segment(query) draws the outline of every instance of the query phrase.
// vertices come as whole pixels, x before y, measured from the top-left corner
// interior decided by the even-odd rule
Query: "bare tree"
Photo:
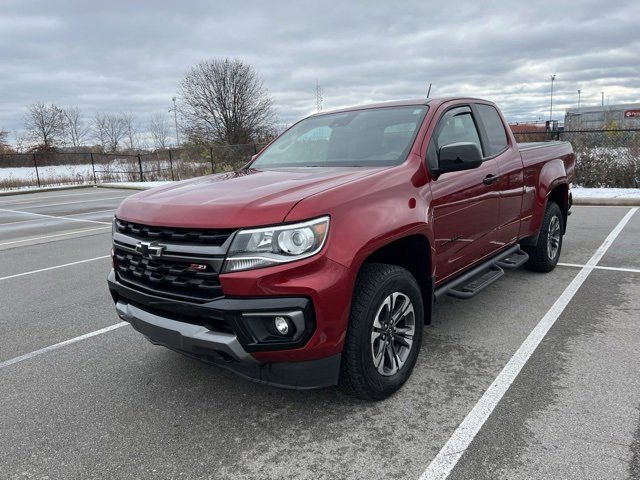
[[[101,146],[103,150],[106,150],[108,141],[107,138],[107,118],[106,114],[98,112],[95,115],[92,121],[92,131],[94,140]]]
[[[223,141],[230,144],[247,143],[253,141],[258,134],[270,128],[275,120],[272,104],[272,100],[261,79],[252,67],[238,59],[213,59],[200,62],[187,73],[180,86],[181,106],[181,114],[184,120],[184,130],[192,140],[208,142]]]
[[[92,123],[94,137],[105,151],[116,152],[126,135],[126,125],[122,116],[111,114],[97,113],[94,118]]]
[[[65,118],[63,110],[55,105],[51,104],[49,105],[40,102],[28,106],[28,113],[25,118],[25,126],[29,138],[32,142],[36,143],[38,147],[46,150],[50,149],[62,140],[65,132]]]
[[[14,131],[14,143],[16,148],[16,152],[19,153],[23,153],[26,149],[27,142],[28,140],[26,135],[24,134],[19,133],[18,131]]]
[[[126,135],[126,124],[122,116],[118,115],[107,115],[107,131],[108,149],[113,152],[116,152],[118,149],[120,144]]]
[[[64,109],[64,114],[66,126],[65,130],[67,141],[67,143],[74,147],[79,147],[85,144],[89,134],[90,129],[83,119],[80,109],[77,107],[68,107]]]
[[[125,125],[126,134],[125,141],[126,148],[129,150],[135,150],[136,148],[138,133],[137,127],[133,113],[130,112],[122,114],[122,118]]]
[[[156,113],[151,116],[149,122],[149,132],[153,140],[153,144],[156,149],[164,149],[168,147],[170,132],[170,127],[168,119],[162,113]]]

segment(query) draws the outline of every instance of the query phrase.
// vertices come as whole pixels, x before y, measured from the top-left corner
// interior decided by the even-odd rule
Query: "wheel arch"
[[[365,264],[378,263],[396,265],[409,271],[416,279],[422,295],[425,317],[425,323],[430,323],[433,294],[432,258],[431,245],[428,238],[424,235],[419,233],[413,233],[392,240],[368,254],[361,263],[358,269],[359,272]]]
[[[569,205],[569,187],[567,183],[563,182],[556,182],[548,192],[541,207],[541,212],[538,216],[537,225],[535,234],[521,239],[519,243],[524,246],[533,246],[537,244],[538,239],[542,225],[542,220],[546,211],[549,201],[551,201],[557,204],[561,210],[563,219],[563,234],[566,233]]]
[[[568,216],[569,204],[569,187],[567,183],[561,183],[554,186],[551,190],[547,196],[547,200],[545,206],[545,210],[550,200],[557,204],[560,208],[562,212],[563,220],[563,234],[566,233],[567,220]]]

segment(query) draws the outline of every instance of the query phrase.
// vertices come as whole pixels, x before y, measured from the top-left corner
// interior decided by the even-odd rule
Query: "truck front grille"
[[[222,289],[217,273],[212,266],[197,263],[181,262],[164,259],[152,259],[146,258],[139,254],[114,246],[114,256],[115,270],[121,282],[135,289],[159,296],[198,302],[210,301],[223,295]]]
[[[233,232],[233,230],[223,229],[195,229],[153,226],[139,224],[118,219],[115,219],[116,231],[125,235],[131,235],[150,240],[154,240],[169,241],[173,243],[197,243],[215,246],[221,246],[229,237]]]

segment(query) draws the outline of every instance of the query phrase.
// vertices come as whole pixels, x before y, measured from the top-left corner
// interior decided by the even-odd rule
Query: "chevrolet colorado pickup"
[[[113,267],[107,280],[119,315],[153,343],[228,369],[259,382],[294,388],[313,388],[338,385],[347,392],[365,399],[383,399],[398,390],[411,374],[420,350],[424,324],[429,323],[434,302],[444,294],[467,300],[502,276],[505,270],[523,265],[536,272],[550,272],[558,262],[571,205],[570,185],[574,177],[575,155],[567,142],[518,143],[493,102],[470,98],[448,98],[376,104],[313,115],[300,121],[269,144],[241,170],[178,182],[133,195],[120,204],[113,222]]]

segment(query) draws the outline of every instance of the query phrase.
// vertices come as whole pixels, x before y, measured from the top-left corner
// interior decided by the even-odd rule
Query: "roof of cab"
[[[438,98],[431,98],[427,99],[425,98],[401,100],[392,101],[377,103],[360,105],[327,111],[323,111],[312,115],[313,116],[336,113],[346,112],[358,110],[387,107],[417,106],[430,105],[430,104],[439,105],[447,101],[464,99],[467,100],[482,100],[480,99],[465,97],[442,97]]]

